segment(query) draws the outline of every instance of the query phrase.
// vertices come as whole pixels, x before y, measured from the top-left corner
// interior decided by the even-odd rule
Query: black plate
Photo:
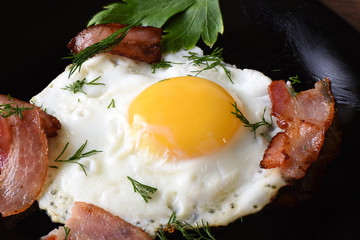
[[[312,86],[314,82],[328,76],[332,82],[332,89],[338,104],[343,140],[340,156],[328,165],[326,175],[317,194],[309,200],[303,201],[297,207],[266,208],[261,213],[248,217],[216,232],[217,239],[323,239],[332,238],[351,239],[355,238],[360,221],[358,166],[358,148],[360,128],[359,100],[360,80],[360,34],[333,13],[316,1],[278,0],[274,1],[262,0],[232,1],[228,0],[221,3],[225,27],[225,34],[221,36],[217,45],[224,48],[224,60],[241,68],[251,68],[259,70],[274,79],[285,79],[298,74],[303,83],[296,87],[300,90]],[[3,29],[1,61],[1,92],[27,101],[40,91],[53,79],[62,72],[69,61],[60,59],[69,54],[66,45],[70,38],[76,35],[86,24],[89,19],[105,5],[114,1],[89,2],[84,0],[72,1],[36,1],[9,2],[2,10],[6,14],[1,16]],[[24,214],[0,220],[0,239],[38,239],[49,232],[57,224],[52,224],[46,214],[38,210],[36,204]]]

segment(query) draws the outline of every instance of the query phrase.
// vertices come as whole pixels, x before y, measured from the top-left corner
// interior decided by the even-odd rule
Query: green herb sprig
[[[20,107],[14,103],[6,103],[0,105],[0,116],[4,118],[10,117],[12,115],[18,116],[20,118],[18,119],[23,119],[23,111],[28,110],[34,109],[32,108],[34,107],[28,108],[24,106]]]
[[[130,25],[126,27],[118,30],[112,34],[108,37],[88,47],[81,51],[77,54],[70,54],[70,56],[66,57],[63,58],[72,60],[72,64],[70,68],[69,75],[69,77],[77,70],[81,71],[81,67],[84,62],[89,58],[95,55],[95,54],[107,52],[120,43],[125,37],[128,32],[132,26],[130,26]]]
[[[65,236],[64,240],[67,240],[69,236],[71,229],[65,226],[64,225]]]
[[[87,176],[86,167],[82,163],[78,162],[80,159],[94,155],[97,153],[101,152],[103,151],[93,150],[89,151],[85,153],[83,153],[88,141],[86,140],[84,144],[82,144],[79,148],[69,159],[63,160],[60,159],[66,150],[69,144],[69,142],[68,141],[60,154],[54,161],[54,162],[67,163],[74,163],[79,165],[82,169],[86,176]],[[50,166],[53,168],[58,168],[55,166]]]
[[[223,60],[221,56],[223,48],[217,48],[209,55],[200,56],[195,52],[189,52],[190,56],[183,56],[189,59],[188,60],[192,61],[192,65],[194,66],[198,66],[205,65],[206,67],[200,70],[196,71],[196,76],[202,72],[208,70],[213,69],[219,66],[219,67],[223,68],[224,71],[231,83],[233,83],[231,76],[231,71],[223,64]]]
[[[160,239],[161,240],[167,240],[165,233],[166,232],[172,233],[175,229],[180,231],[180,232],[185,239],[190,240],[215,240],[215,236],[211,233],[209,225],[202,220],[201,221],[201,226],[197,223],[196,222],[196,227],[191,226],[189,223],[185,222],[182,223],[176,219],[176,212],[174,211],[171,215],[168,222],[167,226],[165,226],[165,228],[160,230],[157,234],[157,235]]]
[[[107,108],[110,109],[111,108],[115,108],[115,100],[113,99],[111,99],[111,101]]]
[[[77,80],[71,84],[70,84],[64,88],[61,89],[66,90],[73,92],[74,93],[80,92],[86,95],[88,94],[83,90],[83,86],[86,85],[106,85],[103,83],[96,83],[96,81],[102,76],[100,76],[95,79],[89,82],[86,82],[86,78],[84,78],[81,80]]]
[[[151,196],[149,196],[150,193],[154,194],[157,190],[158,189],[147,185],[145,185],[139,182],[128,176],[127,175],[128,181],[129,179],[132,185],[133,186],[134,192],[138,192],[147,204],[149,199],[152,199]]]
[[[273,120],[271,116],[271,121],[270,123],[266,121],[264,116],[266,111],[266,107],[265,106],[264,111],[262,117],[262,121],[251,123],[249,121],[243,114],[237,106],[237,105],[236,101],[235,103],[231,105],[235,108],[235,111],[230,112],[237,117],[244,125],[244,127],[248,127],[251,128],[251,131],[254,132],[254,138],[256,138],[256,130],[261,126],[267,125],[267,126],[271,127],[273,123]]]
[[[292,99],[293,98],[297,99],[297,95],[299,93],[295,91],[292,87],[293,86],[288,86],[286,83],[285,85]]]
[[[295,76],[289,77],[290,84],[291,86],[285,85],[287,89],[288,90],[291,97],[292,98],[298,99],[297,98],[297,94],[298,94],[300,93],[296,92],[292,86],[292,85],[296,84],[297,83],[301,83],[300,79],[299,81],[299,76],[297,75]]]
[[[298,75],[294,75],[296,76],[289,77],[289,81],[290,81],[292,85],[297,83],[301,83],[301,82]]]
[[[177,63],[176,63],[169,61],[165,61],[163,58],[160,62],[151,64],[151,67],[153,71],[151,72],[154,73],[155,73],[157,69],[166,68],[172,67],[174,63],[175,64],[179,64]]]

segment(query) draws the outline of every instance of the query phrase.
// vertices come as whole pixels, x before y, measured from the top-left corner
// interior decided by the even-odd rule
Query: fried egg
[[[258,71],[246,69],[242,70],[230,65],[224,65],[231,73],[231,81],[222,67],[204,70],[205,65],[195,66],[186,56],[190,55],[189,51],[184,50],[165,55],[163,60],[173,63],[171,67],[154,69],[148,64],[109,54],[99,54],[86,61],[79,71],[69,77],[69,67],[40,93],[32,98],[32,102],[60,120],[62,127],[57,137],[49,140],[49,152],[50,168],[41,194],[38,200],[40,208],[45,209],[53,221],[63,223],[69,216],[74,201],[82,201],[96,205],[147,231],[153,237],[162,226],[167,224],[172,213],[176,212],[177,219],[194,226],[202,220],[212,226],[226,225],[239,218],[259,211],[273,199],[279,189],[286,184],[278,169],[261,169],[259,165],[269,141],[265,135],[272,138],[279,130],[274,119],[272,126],[261,126],[254,132],[235,116],[235,105],[251,123],[260,122],[264,119],[268,122],[272,121],[270,116],[271,106],[267,88],[271,80]],[[146,201],[134,188],[130,179],[157,189],[154,193],[150,193]],[[71,158],[83,145],[84,156],[71,162],[58,162]],[[203,56],[202,49],[194,48],[191,52]],[[73,88],[81,81],[85,82],[77,92]]]

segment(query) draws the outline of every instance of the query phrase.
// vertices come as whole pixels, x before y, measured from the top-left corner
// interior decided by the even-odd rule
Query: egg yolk
[[[140,146],[144,147],[154,154],[167,154],[171,157],[177,159],[188,159],[212,153],[218,150],[231,139],[239,128],[240,122],[232,113],[234,100],[230,94],[217,84],[206,79],[195,77],[185,76],[162,80],[144,90],[131,104],[129,110],[129,122],[133,129],[140,134]]]

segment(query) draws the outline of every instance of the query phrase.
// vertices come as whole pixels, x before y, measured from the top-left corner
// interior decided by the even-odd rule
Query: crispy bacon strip
[[[278,126],[286,131],[277,134],[272,140],[268,148],[265,152],[263,159],[260,164],[261,167],[266,169],[280,167],[282,173],[285,178],[292,179],[299,179],[305,176],[306,171],[310,167],[312,163],[318,159],[324,140],[325,134],[331,124],[335,114],[335,104],[333,96],[330,89],[330,81],[327,79],[316,83],[314,88],[300,93],[292,97],[286,85],[285,81],[273,81],[269,87],[269,92],[272,104],[272,114],[278,118]]]
[[[131,29],[120,43],[109,51],[110,53],[149,63],[154,63],[161,60],[161,51],[160,46],[162,35],[162,29],[153,27],[134,26]],[[96,43],[106,38],[118,30],[126,27],[126,25],[115,23],[110,24],[101,24],[92,26],[84,29],[67,44],[72,53],[78,53],[87,47]]]
[[[3,217],[16,214],[25,210],[33,203],[40,192],[45,179],[48,167],[48,143],[47,136],[55,136],[58,129],[60,129],[60,124],[58,120],[42,111],[41,109],[28,103],[15,99],[10,99],[6,96],[0,94],[0,104],[9,104],[13,107],[20,107],[31,108],[22,112],[23,117],[21,120],[19,116],[13,115],[6,118],[0,117],[0,211]]]
[[[94,205],[82,202],[75,202],[75,203],[72,209],[72,216],[66,221],[65,226],[70,230],[67,240],[97,240],[101,239],[114,240],[151,240],[151,237],[141,229],[125,221],[119,217],[115,216],[101,208]],[[43,237],[42,240],[62,240],[65,236],[65,231],[64,227],[61,227],[52,231],[46,236]]]

